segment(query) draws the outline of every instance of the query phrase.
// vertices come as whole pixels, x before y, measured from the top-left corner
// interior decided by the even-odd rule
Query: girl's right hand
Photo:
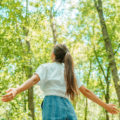
[[[16,88],[11,88],[6,91],[8,93],[5,95],[3,95],[1,100],[4,102],[8,102],[12,100],[13,100],[13,98],[17,95],[17,91]]]
[[[120,111],[120,110],[118,110],[114,104],[107,104],[107,108],[106,109],[109,113],[114,114],[118,114]]]

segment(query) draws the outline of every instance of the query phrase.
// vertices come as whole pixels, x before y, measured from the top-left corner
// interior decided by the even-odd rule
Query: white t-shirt
[[[37,83],[40,87],[43,92],[43,93],[45,96],[48,95],[55,95],[64,97],[70,99],[68,98],[70,97],[65,95],[66,89],[66,84],[64,78],[64,63],[52,62],[54,63],[50,63],[42,64],[40,65],[35,72],[40,77],[40,81]],[[78,87],[80,88],[83,84],[78,78],[77,74],[75,72]]]

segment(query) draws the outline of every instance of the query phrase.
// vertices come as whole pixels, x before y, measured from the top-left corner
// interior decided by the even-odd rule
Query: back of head
[[[79,93],[76,79],[74,72],[74,66],[72,57],[66,45],[64,44],[58,44],[54,46],[54,50],[53,51],[55,55],[55,61],[60,63],[64,63],[65,67],[64,72],[64,76],[66,84],[66,95],[70,95],[71,100],[74,100],[75,95],[78,95],[78,91]]]

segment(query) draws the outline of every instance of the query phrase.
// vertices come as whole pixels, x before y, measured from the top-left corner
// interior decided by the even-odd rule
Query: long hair
[[[74,65],[72,57],[66,45],[64,44],[57,44],[56,46],[55,44],[53,51],[55,55],[55,61],[60,63],[64,63],[65,66],[64,71],[64,77],[66,84],[66,92],[65,94],[71,97],[69,98],[72,100],[74,100],[76,94],[77,95],[79,94],[79,90],[77,84],[76,78],[74,72]]]

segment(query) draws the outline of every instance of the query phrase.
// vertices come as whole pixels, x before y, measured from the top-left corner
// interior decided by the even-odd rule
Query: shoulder
[[[46,69],[54,65],[52,64],[54,63],[43,63],[45,64],[41,64],[38,66]]]
[[[48,63],[40,64],[38,68],[43,69],[50,70],[54,69],[52,70],[57,69],[62,66],[60,65],[62,65],[63,69],[64,67],[64,65],[62,64],[58,64],[59,63],[51,62],[53,63]]]
[[[45,64],[41,64],[41,66],[47,67],[48,66],[53,65],[53,63],[43,63]]]

